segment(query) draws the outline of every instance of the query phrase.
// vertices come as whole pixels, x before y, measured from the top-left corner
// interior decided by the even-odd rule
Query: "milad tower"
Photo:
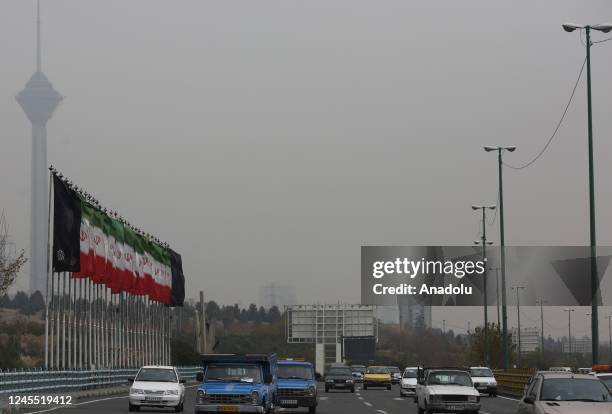
[[[31,183],[31,217],[30,240],[30,280],[29,285],[31,294],[37,290],[44,294],[46,290],[46,282],[48,247],[48,183],[49,177],[47,167],[47,137],[46,124],[63,98],[54,88],[42,71],[41,46],[40,0],[37,0],[36,70],[24,88],[15,98],[31,122],[32,130]]]

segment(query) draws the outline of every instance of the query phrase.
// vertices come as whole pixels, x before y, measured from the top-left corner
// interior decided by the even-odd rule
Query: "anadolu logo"
[[[80,241],[83,242],[87,240],[88,238],[87,232],[84,230],[80,230]]]

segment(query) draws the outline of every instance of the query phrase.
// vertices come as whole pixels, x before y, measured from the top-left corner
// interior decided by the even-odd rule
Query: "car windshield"
[[[491,370],[487,368],[471,368],[470,371],[470,375],[473,377],[493,377],[493,374]]]
[[[366,374],[388,374],[390,373],[388,368],[384,367],[370,367],[368,368],[367,369]]]
[[[417,370],[415,369],[406,369],[403,374],[403,378],[417,378]]]
[[[540,400],[559,401],[578,401],[601,402],[612,401],[612,397],[609,390],[602,382],[595,379],[559,378],[544,379],[541,393]]]
[[[612,375],[607,375],[603,376],[599,376],[598,378],[602,381],[612,390]]]
[[[365,371],[366,367],[364,366],[354,365],[356,366],[351,366],[351,368],[352,372],[356,372],[363,373]]]
[[[278,364],[278,378],[283,379],[304,379],[309,380],[313,379],[312,370],[309,366],[305,365],[300,365],[296,364],[294,365],[290,365]]]
[[[473,386],[471,379],[467,372],[459,371],[435,371],[430,373],[428,378],[427,385],[452,385],[469,386]]]
[[[328,373],[328,375],[341,376],[352,376],[352,373],[350,369],[348,368],[331,368]]]
[[[389,371],[392,373],[401,373],[400,369],[397,367],[388,367]]]
[[[245,365],[225,364],[223,365],[209,365],[206,370],[205,381],[239,382],[256,383],[262,383],[261,369],[256,365]]]
[[[142,368],[136,376],[135,381],[161,382],[177,382],[177,378],[176,374],[173,369],[163,368]]]

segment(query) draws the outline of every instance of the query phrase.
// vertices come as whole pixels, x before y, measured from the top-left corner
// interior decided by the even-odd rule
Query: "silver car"
[[[591,375],[586,375],[558,372],[538,372],[532,379],[525,393],[518,406],[517,414],[612,414],[612,394],[603,382]]]

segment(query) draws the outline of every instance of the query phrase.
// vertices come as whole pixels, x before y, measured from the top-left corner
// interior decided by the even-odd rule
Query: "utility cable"
[[[548,148],[552,142],[556,135],[565,117],[573,99],[586,64],[586,59],[584,60],[577,79],[574,85],[572,92],[563,112],[561,117],[554,130],[554,131],[541,151],[530,161],[520,166],[514,166],[503,162],[504,165],[512,169],[516,170],[520,170],[528,167],[535,163],[545,152]]]

